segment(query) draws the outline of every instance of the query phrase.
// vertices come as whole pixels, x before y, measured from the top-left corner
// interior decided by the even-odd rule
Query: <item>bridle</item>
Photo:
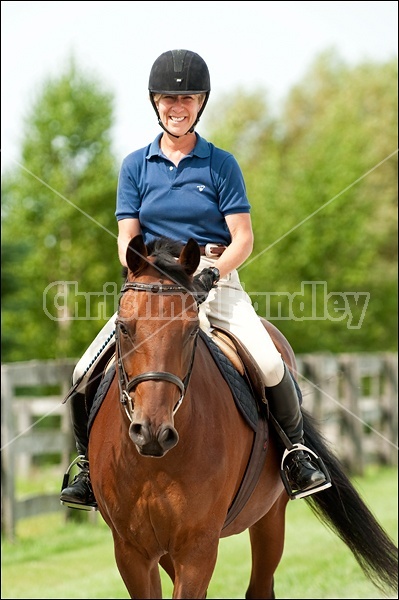
[[[183,380],[173,373],[161,371],[149,371],[138,375],[129,380],[123,363],[118,324],[115,331],[117,354],[118,381],[120,392],[120,400],[130,421],[132,422],[134,410],[134,402],[130,394],[140,382],[153,380],[160,381],[166,381],[174,384],[180,389],[180,396],[173,410],[173,415],[175,414],[182,403],[188,386],[193,367],[196,346],[198,338],[198,329],[195,338],[189,368],[187,373]],[[121,290],[121,294],[131,290],[153,294],[165,294],[188,293],[185,287],[173,284],[130,282],[125,282]]]

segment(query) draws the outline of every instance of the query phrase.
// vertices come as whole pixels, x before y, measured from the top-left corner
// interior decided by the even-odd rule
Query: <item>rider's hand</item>
[[[219,274],[218,269],[214,267],[215,268],[205,268],[197,275],[193,279],[193,287],[194,295],[198,304],[202,303],[206,300],[208,295],[212,288],[216,287],[216,284],[219,279]]]

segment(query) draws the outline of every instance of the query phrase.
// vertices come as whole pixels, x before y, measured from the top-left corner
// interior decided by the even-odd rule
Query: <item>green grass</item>
[[[114,561],[112,535],[98,514],[93,523],[86,519],[79,523],[65,519],[66,509],[61,508],[59,513],[19,521],[17,529],[17,540],[14,544],[2,542],[2,599],[28,599],[32,598],[54,599],[129,598]],[[339,538],[318,521],[304,501],[298,500],[289,503],[287,510],[285,551],[275,577],[276,598],[385,598],[366,578],[350,552]],[[244,598],[249,579],[250,557],[248,534],[244,533],[221,540],[217,565],[209,587],[207,598]],[[369,468],[365,477],[354,481],[363,499],[389,534],[397,543],[397,470],[385,468]],[[172,598],[172,584],[162,571],[164,598]],[[19,485],[26,494],[41,482],[39,477]]]

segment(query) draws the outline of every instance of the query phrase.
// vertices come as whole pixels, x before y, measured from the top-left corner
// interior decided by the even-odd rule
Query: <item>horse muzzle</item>
[[[140,455],[156,457],[161,457],[178,443],[179,436],[176,430],[172,424],[163,424],[154,432],[147,420],[141,421],[133,418],[132,422],[129,427],[129,436],[135,445]]]

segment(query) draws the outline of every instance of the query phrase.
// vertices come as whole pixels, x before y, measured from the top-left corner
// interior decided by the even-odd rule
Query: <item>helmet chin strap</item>
[[[197,119],[190,129],[184,134],[182,136],[178,136],[174,134],[173,134],[168,130],[166,128],[163,124],[160,118],[158,118],[158,123],[164,131],[173,137],[178,138],[183,137],[188,134],[194,132],[194,129],[197,124],[199,120],[197,117]]]

